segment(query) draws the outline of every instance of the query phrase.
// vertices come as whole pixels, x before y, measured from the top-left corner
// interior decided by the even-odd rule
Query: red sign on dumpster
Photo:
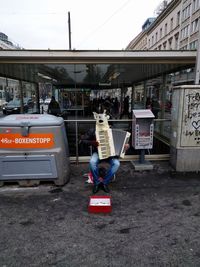
[[[27,136],[23,136],[19,133],[1,133],[0,136],[0,149],[4,148],[5,149],[35,149],[33,148],[41,149],[45,149],[52,148],[54,145],[54,135],[51,133],[34,133],[30,134]]]

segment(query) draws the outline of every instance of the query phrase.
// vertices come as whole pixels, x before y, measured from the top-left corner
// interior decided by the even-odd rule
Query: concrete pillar
[[[173,88],[172,95],[172,109],[171,136],[170,159],[172,165],[176,171],[181,172],[194,172],[200,171],[200,85],[181,85]]]
[[[143,90],[144,94],[143,105],[144,109],[146,109],[146,105],[147,95],[147,81],[145,81],[143,82],[143,86],[144,90],[143,88],[144,92]]]
[[[160,114],[159,118],[164,119],[165,117],[165,110],[166,94],[166,86],[167,82],[166,81],[167,77],[166,74],[163,74],[162,79],[162,84],[160,88],[161,92],[161,96],[160,94],[159,99],[161,103],[161,107]],[[160,128],[159,126],[160,134],[163,135],[164,135],[164,122],[160,122]]]
[[[134,84],[132,85],[131,96],[131,112],[134,108],[135,96],[135,91]]]
[[[19,84],[19,88],[20,102],[20,113],[23,114],[24,112],[24,92],[23,83],[20,79]]]
[[[40,98],[39,89],[39,84],[37,83],[35,83],[35,88],[36,102],[36,113],[40,114],[40,100],[39,102]]]

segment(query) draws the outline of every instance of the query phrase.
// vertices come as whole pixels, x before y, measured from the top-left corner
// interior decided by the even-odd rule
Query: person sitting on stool
[[[87,144],[88,146],[92,146],[92,155],[89,163],[89,167],[93,177],[94,186],[93,187],[93,193],[97,193],[100,189],[102,189],[107,193],[111,192],[108,186],[108,185],[115,174],[119,168],[120,164],[119,158],[115,157],[110,157],[106,159],[100,160],[99,158],[97,146],[98,148],[99,144],[96,140],[96,138],[95,129],[89,129],[81,138],[81,142],[83,142],[83,144]],[[110,167],[109,168],[104,175],[103,179],[104,180],[100,179],[99,168],[99,164],[102,162],[108,162]]]
[[[105,159],[100,160],[98,152],[98,148],[99,144],[96,139],[96,129],[89,129],[81,138],[81,142],[89,146],[92,146],[92,155],[89,163],[89,167],[93,177],[94,186],[93,187],[93,193],[97,193],[100,189],[102,189],[107,193],[111,192],[108,186],[108,185],[120,166],[120,162],[118,156],[112,156]],[[100,162],[106,162],[110,165],[103,178],[103,179],[104,180],[100,179],[99,166]],[[125,149],[129,149],[129,145],[126,145]],[[102,115],[101,118],[103,118],[105,114],[100,114],[98,115]]]

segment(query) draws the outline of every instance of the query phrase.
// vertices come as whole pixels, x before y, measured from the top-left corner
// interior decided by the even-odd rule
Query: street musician
[[[93,187],[93,194],[97,193],[101,189],[108,193],[110,192],[108,185],[120,166],[119,155],[115,154],[115,149],[113,148],[114,142],[112,136],[112,131],[108,123],[109,116],[106,115],[106,110],[101,114],[94,113],[94,117],[96,120],[96,127],[93,129],[89,129],[81,138],[81,142],[84,144],[92,147],[92,155],[89,163],[89,167],[93,177],[94,186]],[[99,164],[102,162],[107,162],[109,165],[108,171],[107,169],[105,173],[103,178],[101,173],[101,178],[100,180],[99,168]],[[123,143],[123,149],[122,147],[123,152],[122,155],[129,147],[128,141],[130,134],[129,132],[128,135]],[[118,140],[119,142],[119,137]]]

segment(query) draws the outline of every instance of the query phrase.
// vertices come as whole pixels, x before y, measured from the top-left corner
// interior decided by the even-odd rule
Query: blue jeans
[[[117,171],[120,165],[120,161],[116,158],[108,158],[108,160],[107,160],[110,166],[106,173],[105,177],[103,177],[103,183],[107,185],[111,180],[111,179]],[[99,169],[98,164],[100,163],[100,159],[99,158],[98,153],[94,152],[90,160],[89,166],[93,176],[94,182],[94,184],[98,184],[100,183],[99,176]]]

